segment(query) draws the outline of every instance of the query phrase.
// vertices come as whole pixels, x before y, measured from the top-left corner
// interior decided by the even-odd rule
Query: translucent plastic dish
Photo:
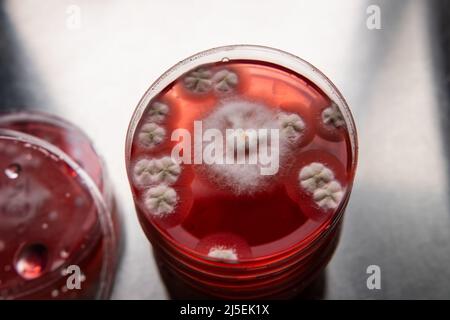
[[[241,45],[216,48],[199,53],[180,62],[165,73],[153,84],[140,101],[131,119],[126,142],[126,160],[128,175],[139,219],[161,262],[168,270],[191,286],[215,297],[270,297],[277,292],[284,292],[295,283],[303,287],[317,275],[331,257],[337,242],[342,217],[350,195],[357,163],[357,141],[355,125],[345,100],[328,78],[310,64],[297,57],[279,50],[260,46]],[[239,134],[227,136],[230,128]],[[247,162],[237,161],[241,153]],[[251,162],[251,156],[257,158],[256,162]]]
[[[76,128],[60,119],[45,114],[27,113],[16,113],[0,117],[0,233],[0,299],[108,299],[112,287],[119,251],[118,239],[119,233],[117,215],[110,187],[107,182],[102,162],[91,146],[89,139]]]

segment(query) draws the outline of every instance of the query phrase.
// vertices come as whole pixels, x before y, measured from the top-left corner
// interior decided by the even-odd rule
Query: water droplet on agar
[[[37,278],[41,276],[47,264],[48,260],[48,251],[47,247],[41,244],[32,244],[26,246],[22,248],[17,257],[15,264],[15,268],[18,274],[23,278],[28,280]]]
[[[81,197],[77,197],[75,200],[75,206],[79,208],[83,207],[85,203],[85,199],[84,199]]]
[[[10,164],[4,171],[5,175],[10,179],[14,180],[18,178],[20,174],[21,170],[21,166],[18,164]]]
[[[63,260],[64,259],[68,258],[69,254],[67,250],[63,250],[60,252],[60,256]]]

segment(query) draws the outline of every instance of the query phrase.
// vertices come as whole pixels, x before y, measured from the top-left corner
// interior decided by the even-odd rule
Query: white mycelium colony
[[[345,126],[345,121],[342,114],[339,109],[335,103],[332,103],[330,106],[322,111],[322,120],[325,124],[334,126],[336,128]]]
[[[302,118],[298,115],[294,113],[287,113],[283,112],[278,115],[278,121],[280,128],[282,136],[290,141],[294,142],[298,142],[302,136],[304,130],[305,130],[306,126]]]
[[[211,164],[200,166],[199,170],[208,175],[209,179],[218,185],[222,186],[236,194],[250,194],[266,189],[273,181],[275,175],[261,175],[261,168],[266,165],[259,160],[261,160],[259,152],[260,148],[263,142],[267,147],[267,152],[272,155],[275,151],[279,153],[279,159],[282,159],[289,148],[284,144],[282,140],[272,141],[271,133],[270,129],[281,129],[277,120],[277,113],[273,110],[261,104],[235,99],[223,101],[210,115],[203,120],[203,129],[216,129],[220,131],[225,138],[222,153],[218,158],[223,159],[223,163],[216,162]],[[238,134],[235,136],[227,135],[227,129],[235,129]],[[267,129],[267,139],[257,133],[261,129]],[[237,161],[238,154],[245,154],[245,163]],[[211,142],[204,142],[205,147]],[[251,158],[256,159],[254,162],[250,161]]]
[[[159,186],[152,187],[147,190],[144,196],[144,204],[149,210],[152,215],[160,216],[172,213],[175,209],[178,199],[176,191],[172,188],[165,185],[157,185]]]
[[[176,191],[168,186],[175,183],[178,179],[181,173],[181,166],[169,156],[164,156],[160,158],[144,158],[139,160],[134,164],[133,171],[133,179],[136,186],[140,188],[147,188],[143,195],[143,204],[153,216],[163,216],[174,212],[178,201],[178,197]],[[144,117],[145,122],[141,127],[138,136],[138,141],[141,146],[151,149],[159,145],[166,137],[166,130],[163,125],[166,120],[170,110],[169,106],[160,102],[154,102],[148,108]]]
[[[238,77],[235,73],[225,69],[223,69],[214,74],[212,78],[212,82],[215,90],[219,92],[227,93],[232,91],[237,85],[239,81]]]
[[[158,145],[165,139],[166,134],[166,130],[162,127],[155,123],[150,122],[143,125],[140,130],[138,138],[139,138],[139,143],[144,147],[151,149],[155,148]]]
[[[220,246],[215,246],[210,248],[208,253],[208,257],[209,257],[226,262],[237,262],[238,260],[238,255],[235,249],[224,246],[218,245]]]
[[[155,184],[165,184],[169,185],[176,182],[181,172],[181,168],[179,164],[172,160],[172,158],[168,156],[164,156],[166,157],[150,159],[145,158],[138,161],[136,163],[133,170],[134,178],[135,183],[139,186],[149,186]]]
[[[299,173],[299,181],[302,188],[312,195],[313,199],[318,206],[326,210],[337,208],[343,196],[343,189],[339,182],[335,180],[334,173],[324,165],[318,162],[314,162],[302,168]]]

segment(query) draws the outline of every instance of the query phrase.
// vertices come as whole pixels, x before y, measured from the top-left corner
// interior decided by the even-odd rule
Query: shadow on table
[[[46,98],[45,90],[43,89],[40,81],[33,69],[33,63],[28,58],[25,50],[18,38],[16,30],[7,13],[5,6],[5,2],[0,2],[0,112],[16,110],[29,109],[29,106],[46,106],[49,102]]]
[[[381,30],[371,30],[366,26],[368,15],[361,11],[360,20],[356,22],[356,27],[352,30],[354,39],[353,43],[351,43],[351,50],[357,49],[357,54],[349,54],[346,64],[346,69],[343,69],[344,76],[342,80],[351,89],[346,92],[347,99],[351,102],[352,111],[361,121],[371,113],[366,102],[370,100],[372,96],[377,94],[369,84],[376,82],[378,78],[382,76],[383,65],[389,62],[389,58],[386,54],[394,45],[399,33],[404,19],[405,13],[410,5],[412,5],[411,0],[399,0],[395,1],[383,0],[366,0],[364,8],[368,8],[371,6],[376,6],[380,8],[381,18]]]
[[[439,84],[436,90],[438,102],[438,109],[440,124],[442,141],[446,163],[448,187],[450,190],[450,100],[450,2],[443,0],[434,0],[429,2],[430,37],[430,44],[432,49],[433,65],[435,69],[434,75],[439,79],[435,82]],[[449,201],[450,204],[450,197],[448,197]]]

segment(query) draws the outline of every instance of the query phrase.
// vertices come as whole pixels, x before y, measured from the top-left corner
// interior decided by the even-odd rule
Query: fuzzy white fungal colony
[[[302,118],[298,115],[294,113],[289,114],[282,112],[277,116],[282,136],[286,138],[291,141],[297,141],[301,137],[306,126]]]
[[[164,216],[170,214],[174,211],[178,201],[178,197],[176,191],[172,188],[165,185],[160,185],[148,189],[144,196],[144,204],[151,214],[157,216]]]
[[[233,72],[223,69],[225,70],[221,70],[214,74],[212,78],[213,85],[215,90],[221,92],[226,93],[231,91],[237,86],[238,82],[238,76]]]
[[[335,103],[332,103],[329,107],[323,110],[322,115],[322,119],[325,124],[330,125],[331,125],[337,128],[338,127],[345,126],[345,121],[341,112]]]
[[[212,75],[211,71],[204,69],[198,69],[189,73],[184,79],[184,84],[186,88],[195,93],[205,93],[211,90],[212,86],[212,81],[211,79]]]
[[[299,178],[301,186],[306,190],[312,194],[316,189],[323,187],[327,183],[334,179],[334,175],[332,171],[321,163],[314,162],[309,165],[302,168],[299,174]]]
[[[181,168],[179,164],[173,161],[171,157],[166,156],[158,159],[142,159],[136,162],[133,169],[133,178],[136,185],[140,187],[156,186],[150,188],[144,193],[143,200],[144,204],[151,214],[158,216],[163,216],[173,212],[178,201],[178,198],[175,190],[167,186],[176,182],[181,172]],[[162,143],[166,136],[166,129],[158,124],[164,122],[169,112],[169,108],[166,104],[159,102],[153,102],[147,110],[146,115],[146,123],[142,126],[138,135],[138,142],[144,147],[151,149]]]
[[[218,129],[226,138],[226,129],[242,129],[242,136],[236,137],[236,143],[226,140],[222,155],[225,160],[225,163],[204,164],[198,168],[208,175],[208,177],[218,185],[224,186],[229,190],[236,194],[251,194],[266,188],[272,181],[273,176],[261,175],[261,169],[263,166],[259,160],[257,163],[251,163],[247,160],[244,164],[234,161],[236,154],[239,150],[245,152],[247,159],[255,155],[255,148],[249,148],[249,145],[256,142],[260,143],[258,135],[254,135],[255,131],[259,129],[277,129],[279,128],[276,118],[276,114],[270,109],[261,104],[238,100],[227,100],[212,113],[208,117],[203,120],[203,129]],[[267,146],[268,152],[274,152],[274,148],[278,147],[278,144],[272,143],[269,136]],[[288,150],[280,143],[279,148],[280,159],[284,150]],[[205,147],[207,143],[202,144]]]
[[[147,118],[146,118],[148,122],[161,123],[164,121],[169,111],[169,107],[165,104],[160,102],[155,102],[150,105],[150,106],[147,111]]]
[[[148,186],[154,184],[165,184],[169,185],[175,183],[178,179],[181,172],[181,168],[179,164],[172,160],[172,158],[168,156],[158,159],[142,159],[137,162],[136,163],[133,170],[135,183],[140,186]]]
[[[166,156],[160,159],[155,159],[154,162],[154,170],[153,170],[156,184],[157,183],[172,184],[176,182],[181,172],[181,168],[179,164],[173,161],[171,157]]]
[[[166,136],[166,130],[162,127],[154,123],[145,123],[141,128],[138,136],[139,142],[141,145],[147,148],[153,148],[155,147],[163,141]]]
[[[153,171],[152,173],[151,169],[153,166],[153,160],[151,159],[142,159],[138,161],[137,161],[133,169],[133,176],[135,184],[139,186],[147,186],[152,184],[153,182]]]
[[[316,203],[321,207],[327,210],[329,209],[333,209],[337,208],[343,196],[343,191],[342,187],[339,182],[334,180],[329,183],[325,185],[325,186],[314,191],[313,198]]]
[[[335,180],[333,172],[328,168],[322,164],[317,162],[314,162],[309,165],[302,168],[299,174],[300,185],[307,191],[312,194],[313,199],[317,205],[326,210],[337,208],[343,196],[343,189],[339,182]]]
[[[224,246],[215,246],[209,249],[208,256],[209,257],[227,262],[237,262],[238,258],[238,256],[235,249],[233,248],[228,248]]]
[[[226,146],[231,149],[230,154],[234,155],[234,151],[239,152],[244,152],[248,154],[252,154],[257,152],[257,149],[253,150],[250,146],[257,146],[258,142],[258,137],[256,131],[248,129],[243,130],[235,136],[234,135],[230,135],[226,137],[227,141],[226,142]]]

